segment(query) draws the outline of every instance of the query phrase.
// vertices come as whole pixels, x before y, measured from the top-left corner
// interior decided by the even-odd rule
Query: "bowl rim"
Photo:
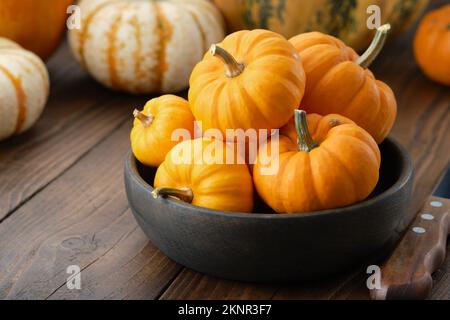
[[[413,164],[408,152],[395,138],[387,137],[383,142],[392,144],[401,156],[402,167],[403,169],[397,181],[385,191],[376,196],[366,200],[361,201],[355,204],[343,207],[309,212],[291,213],[251,213],[224,211],[200,207],[178,200],[170,198],[164,198],[163,201],[167,201],[172,205],[181,209],[191,210],[195,210],[196,214],[209,215],[214,215],[218,217],[250,219],[256,218],[263,219],[294,219],[317,218],[330,215],[336,216],[350,213],[386,199],[401,189],[412,179],[413,173]],[[137,166],[138,161],[130,149],[125,162],[125,170],[129,172],[129,176],[141,188],[145,190],[149,193],[155,189],[142,178],[138,171]]]

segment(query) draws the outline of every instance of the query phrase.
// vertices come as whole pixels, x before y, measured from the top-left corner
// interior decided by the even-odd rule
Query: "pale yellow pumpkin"
[[[30,128],[37,120],[41,114],[47,101],[49,92],[49,78],[47,70],[41,59],[33,53],[24,49],[14,42],[4,38],[0,38],[0,140],[7,138],[15,134],[21,133]]]
[[[195,119],[191,112],[188,101],[182,98],[172,95],[164,95],[160,97],[152,99],[146,103],[142,111],[135,110],[134,115],[135,116],[134,125],[130,135],[131,145],[133,153],[140,162],[148,166],[158,167],[164,160],[167,154],[179,141],[173,138],[174,133],[178,130],[183,130],[190,135],[188,138],[194,137],[194,131]]]
[[[111,88],[134,93],[171,93],[179,91],[187,87],[190,74],[196,63],[200,60],[211,44],[222,40],[224,36],[223,18],[213,4],[205,0],[169,0],[165,1],[145,0],[140,1],[124,0],[82,0],[79,4],[82,14],[81,29],[74,29],[69,32],[69,43],[76,58],[96,80]]]

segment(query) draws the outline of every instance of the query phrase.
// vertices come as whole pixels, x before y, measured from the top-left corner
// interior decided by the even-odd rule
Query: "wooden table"
[[[326,299],[367,298],[365,265],[339,277],[318,282],[285,286],[244,283],[222,280],[197,273],[173,262],[150,243],[137,225],[128,206],[123,185],[123,162],[128,149],[133,108],[142,106],[149,97],[124,95],[112,92],[95,83],[74,61],[65,44],[48,63],[52,86],[50,100],[41,119],[33,129],[22,135],[0,143],[0,298],[7,299],[287,299]],[[398,119],[392,133],[409,151],[414,161],[415,171],[415,186],[411,216],[418,211],[425,199],[432,191],[450,159],[450,89],[431,82],[422,75],[413,59],[410,33],[389,44],[372,68],[378,78],[387,82],[396,93],[399,105]],[[450,257],[435,275],[435,283],[431,299],[450,299]],[[80,265],[82,290],[69,290],[66,286],[68,265]]]

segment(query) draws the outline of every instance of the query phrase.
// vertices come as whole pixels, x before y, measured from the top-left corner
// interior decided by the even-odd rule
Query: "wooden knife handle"
[[[450,200],[436,197],[430,197],[421,212],[420,211],[396,249],[381,269],[381,289],[372,289],[370,292],[372,299],[380,300],[391,299],[425,299],[429,294],[431,290],[433,281],[431,275],[438,269],[445,259],[446,251],[446,243],[450,228]]]

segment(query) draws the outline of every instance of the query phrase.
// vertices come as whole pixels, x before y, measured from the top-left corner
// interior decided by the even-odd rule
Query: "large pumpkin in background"
[[[367,29],[367,8],[371,5],[378,5],[381,10],[381,24],[388,22],[393,26],[393,33],[397,33],[407,28],[418,16],[430,0],[303,0],[213,0],[225,16],[230,32],[243,29],[265,28],[280,33],[288,38],[304,32],[313,31],[320,31],[337,37],[358,51],[364,50],[371,41],[374,31]]]
[[[134,93],[172,93],[187,88],[190,74],[196,63],[200,61],[211,44],[221,41],[224,36],[224,22],[218,9],[208,0],[168,0],[164,1],[148,0],[81,0],[79,4],[82,14],[82,29],[69,31],[69,43],[77,59],[97,81],[113,89]]]
[[[18,43],[24,48],[37,54],[43,59],[47,59],[56,49],[60,42],[66,26],[67,13],[67,7],[72,4],[73,0],[0,0],[0,37],[6,37]]]
[[[19,134],[29,129],[37,120],[41,114],[47,101],[49,93],[49,76],[46,67],[40,58],[30,51],[25,50],[16,43],[10,40],[0,37],[0,141],[15,134]]]
[[[426,14],[420,23],[415,36],[414,43],[414,51],[417,62],[426,75],[431,79],[437,82],[450,86],[450,3]]]

